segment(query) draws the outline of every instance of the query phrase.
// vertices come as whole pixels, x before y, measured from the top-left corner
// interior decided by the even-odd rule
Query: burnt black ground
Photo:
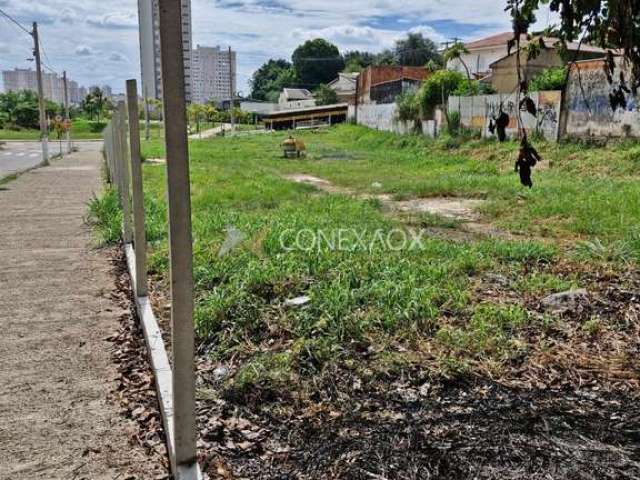
[[[485,380],[429,383],[409,380],[401,383],[382,383],[348,391],[338,388],[322,392],[315,401],[300,403],[286,396],[242,405],[236,402],[201,402],[200,408],[205,444],[208,448],[212,478],[280,479],[623,479],[640,478],[640,408],[637,397],[626,392],[513,390]]]

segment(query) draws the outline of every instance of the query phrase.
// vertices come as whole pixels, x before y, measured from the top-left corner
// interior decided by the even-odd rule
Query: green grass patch
[[[398,198],[448,196],[482,198],[484,220],[523,234],[573,240],[570,256],[587,255],[595,263],[621,257],[607,252],[611,245],[624,245],[627,258],[638,258],[640,249],[634,225],[640,220],[640,189],[633,177],[636,145],[623,143],[598,149],[615,153],[625,167],[611,168],[595,148],[572,144],[539,146],[551,167],[534,171],[535,189],[523,189],[512,169],[518,145],[514,143],[498,144],[486,140],[428,139],[416,136],[401,137],[346,124],[326,131],[297,133],[307,144],[307,159],[283,159],[280,144],[286,133],[195,140],[190,143],[190,158],[194,248],[195,318],[198,335],[212,346],[209,354],[220,360],[246,358],[235,378],[238,386],[283,382],[297,375],[312,374],[335,362],[346,363],[375,343],[401,345],[410,351],[427,342],[439,357],[444,371],[463,372],[482,359],[500,367],[528,350],[520,334],[524,328],[541,328],[521,305],[486,303],[477,297],[474,288],[483,274],[494,272],[517,272],[512,287],[523,295],[538,296],[574,287],[578,280],[547,274],[546,266],[560,259],[564,251],[553,242],[487,239],[460,243],[424,236],[420,248],[393,250],[379,240],[399,231],[409,233],[402,221],[385,215],[380,203],[347,195],[329,195],[311,187],[284,180],[284,175],[298,173],[314,175],[359,193],[387,193]],[[144,165],[150,273],[166,279],[168,275],[165,166]],[[89,209],[103,241],[117,239],[117,201],[109,191]],[[423,226],[458,228],[461,222],[434,215],[421,216]],[[158,139],[143,142],[144,158],[164,158],[164,147]],[[302,306],[289,306],[286,301],[303,294],[310,300]],[[566,156],[581,154],[589,165],[579,167]],[[353,232],[337,249],[337,231]],[[595,242],[596,247],[583,247],[583,241]]]

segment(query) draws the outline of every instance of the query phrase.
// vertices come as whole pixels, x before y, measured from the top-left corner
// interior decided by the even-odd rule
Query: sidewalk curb
[[[15,171],[4,176],[0,178],[0,185],[14,181],[22,175],[31,171],[44,167],[49,166],[51,161],[65,157],[61,154],[57,154],[50,157],[47,161],[43,161],[33,166],[28,168]]]

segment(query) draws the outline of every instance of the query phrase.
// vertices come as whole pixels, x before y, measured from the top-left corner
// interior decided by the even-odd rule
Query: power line
[[[2,14],[7,19],[13,23],[26,33],[31,36],[32,36],[32,32],[27,29],[15,19],[11,16],[1,9],[0,10],[0,14]]]

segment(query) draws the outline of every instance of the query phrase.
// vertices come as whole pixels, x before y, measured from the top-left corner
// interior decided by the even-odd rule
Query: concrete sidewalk
[[[136,478],[153,478],[155,470],[140,447],[129,445],[130,426],[108,399],[116,374],[110,355],[111,344],[105,339],[118,331],[120,308],[110,295],[115,286],[107,253],[92,249],[90,232],[83,220],[91,195],[100,191],[100,153],[96,149],[81,151],[61,160],[54,160],[51,166],[33,170],[0,187],[0,345],[0,479],[72,479],[110,480],[134,474]]]
[[[216,136],[224,131],[226,132],[230,132],[232,127],[231,123],[226,123],[211,129],[200,131],[202,132],[189,135],[189,139],[201,139],[210,138]]]

